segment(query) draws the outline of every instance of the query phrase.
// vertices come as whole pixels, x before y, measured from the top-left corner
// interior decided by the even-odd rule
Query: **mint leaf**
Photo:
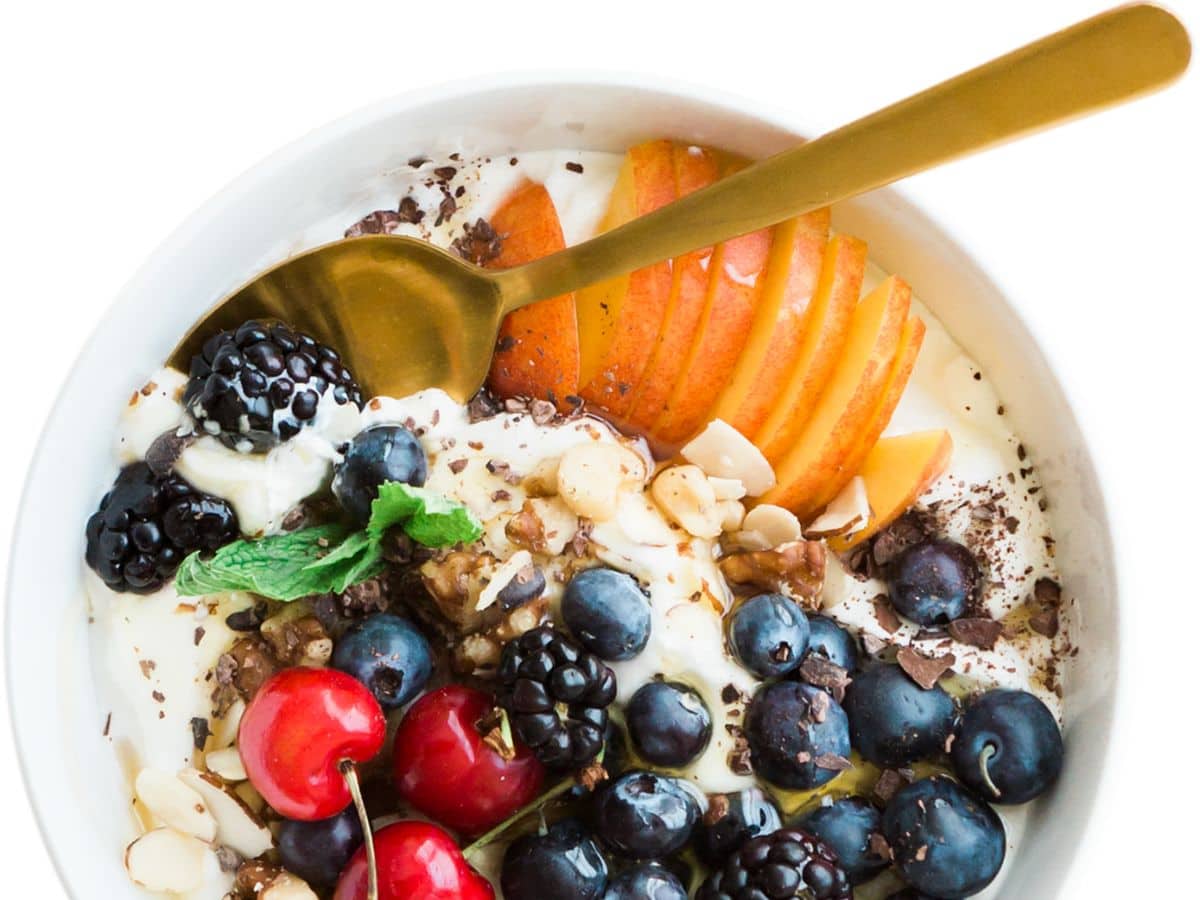
[[[367,532],[377,540],[392,526],[400,525],[413,540],[425,546],[440,547],[473,542],[483,534],[483,527],[476,518],[463,504],[423,488],[411,486],[401,482],[386,482],[380,486],[379,495],[373,502]]]
[[[382,571],[383,566],[378,542],[359,532],[348,534],[344,525],[324,525],[253,541],[241,540],[225,546],[206,559],[194,552],[184,560],[176,575],[176,590],[182,596],[196,596],[238,590],[248,591],[276,600],[289,601],[317,593],[339,592]]]

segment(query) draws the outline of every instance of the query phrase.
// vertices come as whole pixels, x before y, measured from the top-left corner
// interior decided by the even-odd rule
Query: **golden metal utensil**
[[[440,387],[461,401],[472,395],[485,380],[500,323],[507,313],[538,300],[562,294],[689,251],[735,237],[873,189],[934,166],[1138,96],[1168,84],[1185,70],[1191,53],[1188,37],[1180,22],[1160,7],[1138,4],[1114,9],[1022,48],[793,149],[781,153],[614,230],[540,260],[508,270],[479,269],[421,240],[385,235],[345,239],[296,256],[256,277],[213,308],[175,348],[169,362],[184,371],[206,336],[252,318],[281,319],[340,349],[368,394],[405,395],[426,387]]]

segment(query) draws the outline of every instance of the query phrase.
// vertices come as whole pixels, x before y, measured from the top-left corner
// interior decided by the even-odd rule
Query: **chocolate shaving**
[[[956,661],[955,655],[947,653],[933,658],[924,656],[910,647],[902,647],[897,654],[897,661],[900,666],[913,681],[925,690],[932,690],[944,674],[952,668]]]
[[[463,227],[463,234],[451,242],[450,249],[464,259],[478,266],[484,266],[500,257],[503,247],[503,239],[486,220],[479,218],[473,223],[466,223]]]
[[[202,717],[193,717],[190,721],[194,748],[198,751],[203,751],[208,738],[212,734],[208,718]]]
[[[799,677],[807,683],[830,691],[835,699],[840,703],[844,698],[846,688],[851,682],[847,670],[833,663],[824,657],[814,653],[809,653],[804,658],[798,670]]]
[[[831,753],[822,753],[814,758],[813,762],[819,768],[834,771],[845,771],[853,767],[850,760],[844,757]]]
[[[1034,597],[1041,604],[1058,607],[1061,603],[1061,587],[1057,582],[1050,578],[1042,577],[1036,581],[1034,589]]]
[[[885,805],[889,803],[898,790],[910,782],[901,772],[894,769],[883,769],[872,791],[872,795]]]
[[[986,618],[962,618],[950,622],[947,627],[949,634],[958,642],[988,650],[992,650],[1003,630],[1002,623]]]
[[[197,626],[194,630],[193,638],[194,646],[199,646],[206,632],[204,626]]]
[[[160,435],[151,443],[146,452],[145,461],[153,473],[159,476],[165,476],[169,474],[185,449],[197,440],[198,434],[178,435],[175,430],[169,430]]]
[[[530,403],[530,413],[533,420],[537,425],[545,425],[553,421],[557,414],[557,410],[553,404],[545,400],[535,399]]]
[[[577,174],[582,174],[584,171],[584,166],[577,162],[572,161],[565,163],[565,167],[567,170]]]
[[[1030,617],[1029,626],[1035,633],[1051,639],[1057,636],[1059,629],[1059,615],[1057,610],[1052,609],[1039,612]]]
[[[890,644],[886,641],[872,634],[862,634],[862,640],[864,648],[869,655],[873,657],[878,657]]]
[[[468,465],[468,458],[460,458],[450,461],[448,465],[449,470],[454,474],[460,474]]]
[[[345,230],[344,235],[347,238],[369,235],[389,234],[395,232],[406,221],[399,212],[390,210],[377,210],[368,214]]]
[[[404,197],[399,201],[397,213],[398,217],[400,223],[418,225],[425,218],[425,211],[420,208],[415,198],[410,195]]]
[[[257,630],[267,618],[268,612],[268,604],[264,601],[259,601],[252,606],[230,614],[226,619],[226,624],[231,630],[239,632],[252,632]]]
[[[485,389],[480,389],[469,402],[467,408],[469,420],[471,424],[493,417],[501,411],[501,407],[495,398]]]
[[[885,594],[880,594],[873,599],[874,613],[876,620],[883,629],[890,634],[894,634],[901,629],[902,624]]]

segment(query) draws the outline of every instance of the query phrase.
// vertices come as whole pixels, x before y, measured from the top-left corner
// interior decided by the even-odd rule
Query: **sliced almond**
[[[192,836],[204,841],[212,841],[216,836],[217,824],[200,794],[186,785],[173,773],[148,768],[140,771],[135,780],[134,787],[136,796],[152,815],[164,824],[184,834]]]
[[[551,555],[561,555],[579,527],[579,519],[560,498],[534,498],[529,501],[533,509],[541,520],[546,552]]]
[[[205,856],[209,851],[208,845],[200,839],[165,826],[148,832],[127,846],[124,857],[125,870],[134,883],[148,890],[181,893],[191,890],[198,886],[203,876]]]
[[[699,466],[709,476],[728,479],[736,479],[742,482],[749,497],[762,495],[776,485],[776,477],[774,471],[767,459],[755,445],[732,426],[719,418],[709,423],[703,431],[682,448],[681,454],[687,461]]]
[[[773,545],[762,532],[744,528],[731,534],[726,539],[728,545],[734,548],[756,551],[772,549]]]
[[[839,604],[851,594],[853,585],[857,583],[853,578],[835,553],[826,553],[825,577],[819,597],[822,609],[829,609]]]
[[[211,722],[212,733],[206,746],[216,749],[232,746],[236,741],[241,719],[246,707],[245,702],[238,698],[229,708],[224,717],[214,718]]]
[[[239,782],[246,781],[248,776],[243,766],[239,751],[235,746],[209,752],[205,758],[205,764],[209,770],[228,782]]]
[[[721,520],[720,525],[722,532],[734,532],[741,528],[746,516],[745,507],[735,499],[718,499],[717,505],[718,513]]]
[[[262,820],[232,789],[228,788],[218,776],[193,769],[185,769],[178,775],[182,781],[202,796],[217,823],[217,841],[231,848],[246,858],[256,858],[274,846],[273,836]]]
[[[611,443],[591,443],[571,447],[563,455],[559,463],[557,477],[558,493],[569,508],[579,516],[602,522],[611,519],[617,511],[621,490],[644,482],[647,471],[646,463],[637,453],[619,444]]]
[[[669,519],[696,537],[715,538],[722,532],[722,515],[713,489],[703,471],[696,465],[681,465],[664,469],[655,479],[651,487],[651,495]]]
[[[490,579],[480,592],[478,601],[475,606],[477,612],[488,608],[494,604],[502,590],[525,568],[533,565],[532,555],[527,550],[518,550],[507,560],[497,566],[490,575]]]
[[[762,504],[749,511],[742,526],[744,530],[757,532],[765,539],[768,548],[798,540],[802,537],[802,529],[798,518],[790,511],[782,507],[770,504]]]
[[[224,898],[231,895],[234,884],[234,872],[223,866],[219,852],[210,847],[205,851],[200,882],[192,889],[178,894],[178,900],[212,900],[217,897]],[[232,851],[225,850],[224,853],[232,855]]]
[[[824,512],[805,529],[805,535],[810,538],[825,538],[842,535],[849,535],[862,528],[870,519],[871,511],[864,478],[856,475],[827,506]]]
[[[283,871],[268,883],[258,895],[258,900],[318,900],[317,896],[307,883],[288,872]]]
[[[709,481],[718,500],[740,500],[747,495],[746,487],[740,479],[709,476]]]

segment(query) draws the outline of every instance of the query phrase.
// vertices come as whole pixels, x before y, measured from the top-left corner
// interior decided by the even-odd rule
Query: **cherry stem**
[[[986,786],[996,798],[1000,798],[1002,793],[995,785],[990,775],[988,764],[997,754],[997,750],[995,746],[987,743],[980,753],[979,758],[979,769],[982,780]]]
[[[359,820],[363,834],[368,868],[368,885],[367,900],[379,900],[378,882],[378,874],[373,836],[371,824],[362,795],[359,779],[354,763],[349,760],[343,760],[337,765],[351,795]]]
[[[571,790],[579,781],[578,777],[568,777],[521,808],[506,819],[478,838],[463,850],[464,857],[468,857],[484,849],[506,833],[515,824],[534,812],[541,810],[546,804]],[[599,765],[603,762],[605,751],[601,750],[593,762]]]

